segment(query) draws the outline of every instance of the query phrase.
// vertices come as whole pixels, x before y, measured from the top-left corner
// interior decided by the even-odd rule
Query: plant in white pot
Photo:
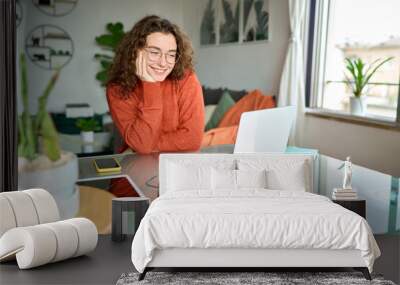
[[[100,130],[100,125],[98,121],[94,118],[90,118],[84,119],[86,118],[81,118],[77,120],[76,125],[81,131],[81,139],[83,143],[93,143],[94,141],[94,132]]]
[[[36,114],[32,116],[29,111],[28,83],[25,57],[22,53],[20,57],[21,73],[21,91],[23,107],[23,112],[18,118],[18,189],[24,189],[38,187],[43,188],[50,192],[57,202],[60,212],[61,218],[69,218],[75,216],[78,210],[79,204],[79,193],[76,189],[76,182],[78,178],[78,164],[76,155],[69,152],[65,152],[60,149],[58,134],[52,119],[46,108],[48,98],[59,76],[58,70],[53,74],[43,93],[39,98],[39,106]]]
[[[369,64],[364,63],[361,58],[345,58],[346,64],[346,68],[350,75],[350,77],[345,74],[346,82],[351,89],[354,96],[350,96],[350,110],[351,114],[363,116],[366,112],[367,107],[366,94],[366,87],[369,82],[371,78],[382,65],[394,57],[390,57],[385,59],[378,59],[373,62]]]

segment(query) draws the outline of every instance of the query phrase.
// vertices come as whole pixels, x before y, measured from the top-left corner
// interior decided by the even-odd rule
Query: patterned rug
[[[382,276],[376,275],[372,275],[373,281],[366,280],[360,272],[148,272],[144,280],[138,281],[139,273],[134,273],[122,274],[115,285],[134,285],[138,284],[143,285],[150,284],[165,285],[163,284],[180,285],[192,284],[235,285],[259,284],[276,285],[318,284],[331,285],[375,284],[384,285],[396,285],[392,281],[384,280]]]

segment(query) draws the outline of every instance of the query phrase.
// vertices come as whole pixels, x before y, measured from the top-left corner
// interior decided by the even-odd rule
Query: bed
[[[309,155],[263,154],[161,154],[159,163],[160,195],[151,205],[140,225],[132,243],[132,261],[135,267],[141,274],[139,280],[143,279],[147,271],[159,267],[233,267],[238,269],[260,267],[352,267],[361,270],[366,278],[370,280],[374,261],[379,256],[380,252],[367,221],[360,216],[332,202],[326,197],[314,194],[312,172],[314,158]]]

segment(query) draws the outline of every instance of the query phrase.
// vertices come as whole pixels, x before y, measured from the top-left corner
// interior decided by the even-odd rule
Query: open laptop
[[[234,153],[274,152],[285,152],[292,125],[294,121],[296,113],[296,109],[293,105],[287,107],[273,108],[249,112],[245,112],[241,115],[238,132],[234,149]]]

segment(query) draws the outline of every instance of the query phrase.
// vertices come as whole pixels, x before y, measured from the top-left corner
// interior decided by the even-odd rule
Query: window
[[[315,16],[311,22],[315,21],[312,48],[312,62],[310,84],[309,88],[311,96],[308,100],[309,107],[350,114],[350,97],[352,97],[352,90],[347,81],[346,76],[351,79],[346,68],[345,58],[354,59],[359,58],[368,65],[379,59],[383,60],[392,57],[390,61],[385,62],[371,78],[366,86],[364,94],[366,100],[367,108],[363,114],[357,114],[368,118],[379,119],[387,121],[400,121],[398,107],[399,98],[400,68],[400,18],[397,14],[400,9],[400,0],[354,0],[350,1],[332,0],[329,1],[315,1],[315,11],[312,4],[311,14]]]

